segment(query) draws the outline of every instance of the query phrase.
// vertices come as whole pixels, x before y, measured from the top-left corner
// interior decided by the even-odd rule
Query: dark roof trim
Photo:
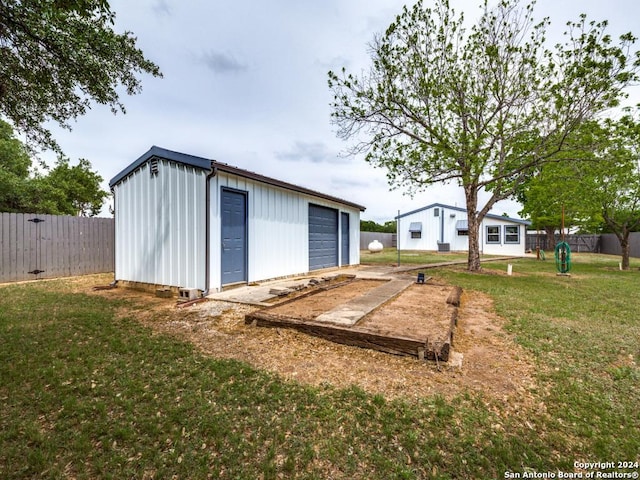
[[[211,161],[203,158],[164,149],[153,145],[149,150],[111,179],[109,183],[110,187],[114,186],[148,161],[155,157],[169,160],[205,170],[211,169]]]
[[[399,219],[419,212],[433,208],[439,208],[467,213],[467,209],[455,206],[451,206],[439,203],[435,203],[400,215],[395,217],[395,219]],[[489,213],[485,215],[485,218],[496,219],[507,221],[524,225],[531,225],[530,221],[521,219],[513,218]]]
[[[203,158],[169,150],[155,146],[152,146],[148,151],[111,179],[109,186],[113,187],[146,162],[154,157],[163,159],[205,170],[217,169],[216,170],[285,189],[309,195],[356,208],[361,211],[365,211],[365,207],[339,198],[269,177],[213,160]]]

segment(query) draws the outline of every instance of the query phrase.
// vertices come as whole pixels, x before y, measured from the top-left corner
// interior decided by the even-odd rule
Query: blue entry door
[[[246,193],[222,188],[221,196],[221,237],[222,241],[221,250],[222,285],[247,281],[247,200]]]
[[[350,239],[349,218],[349,214],[345,212],[341,212],[341,266],[350,265],[350,257],[349,253],[350,247]]]

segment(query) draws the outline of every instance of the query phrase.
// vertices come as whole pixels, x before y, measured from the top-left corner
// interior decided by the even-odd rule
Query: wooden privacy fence
[[[396,248],[396,233],[370,232],[364,232],[360,231],[360,250],[366,250],[370,242],[374,240],[377,240],[382,243],[384,248]]]
[[[569,234],[565,236],[565,242],[568,243],[572,252],[603,253],[610,253],[601,250],[601,234]],[[556,245],[562,239],[559,234],[555,235],[553,244],[549,244],[546,234],[536,233],[527,233],[526,238],[526,249],[533,251],[538,247],[542,250],[554,250]]]
[[[0,282],[7,282],[97,273],[110,272],[114,270],[114,220],[110,218],[95,218],[33,214],[0,213]]]

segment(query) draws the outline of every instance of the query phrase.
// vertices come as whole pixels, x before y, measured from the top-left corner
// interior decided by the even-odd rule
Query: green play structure
[[[568,273],[571,268],[571,252],[569,244],[565,241],[561,241],[556,245],[555,250],[555,255],[556,267],[559,273],[564,274]]]
[[[560,274],[566,274],[570,271],[571,267],[571,252],[569,244],[565,242],[564,233],[565,227],[564,223],[565,217],[564,204],[562,208],[561,223],[561,241],[556,245],[555,250],[555,254],[556,268]]]

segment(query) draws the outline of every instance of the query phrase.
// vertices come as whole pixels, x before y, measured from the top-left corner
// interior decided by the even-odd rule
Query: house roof
[[[279,180],[246,170],[214,160],[173,151],[156,146],[152,146],[149,150],[111,179],[109,186],[113,187],[145,163],[153,158],[162,159],[205,170],[224,172],[263,183],[300,193],[309,195],[357,208],[361,211],[365,211],[365,207],[349,201]]]
[[[447,205],[439,203],[434,203],[427,206],[408,212],[407,212],[395,217],[395,219],[399,219],[419,212],[433,208],[439,208],[467,213],[467,209],[459,207]],[[485,218],[497,219],[514,223],[525,225],[530,225],[531,221],[509,217],[488,213]]]

